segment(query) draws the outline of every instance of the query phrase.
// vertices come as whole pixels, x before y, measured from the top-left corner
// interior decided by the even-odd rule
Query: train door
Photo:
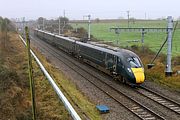
[[[75,56],[79,58],[80,56],[81,58],[80,53],[80,45],[79,44],[75,44]]]
[[[105,65],[106,63],[106,69],[112,71],[113,71],[113,55],[108,53],[106,55]]]
[[[114,56],[113,54],[113,72],[116,72],[117,64],[117,56]]]
[[[72,52],[74,56],[76,53],[77,46],[76,41],[76,39],[73,43],[72,41]]]
[[[125,69],[125,67],[123,63],[123,59],[119,57],[117,59],[117,73],[121,75],[121,76],[125,76],[125,72],[126,73],[124,69]]]

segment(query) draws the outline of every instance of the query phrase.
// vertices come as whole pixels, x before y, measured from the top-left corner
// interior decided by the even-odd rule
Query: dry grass
[[[68,78],[60,71],[48,62],[47,62],[48,60],[38,52],[38,50],[34,48],[34,49],[36,53],[47,70],[52,76],[57,84],[60,88],[71,103],[76,109],[78,113],[82,118],[84,112],[90,119],[95,120],[100,120],[101,118],[99,113],[96,109],[94,104],[90,102],[89,102],[88,98],[81,93],[74,84],[70,82],[69,78]]]
[[[9,119],[13,120],[17,119],[22,120],[30,120],[32,119],[31,108],[31,104],[29,86],[28,74],[27,63],[27,57],[25,52],[25,48],[19,38],[17,34],[13,33],[9,33],[9,41],[5,41],[9,44],[4,48],[3,49],[2,44],[0,44],[0,118],[1,120],[5,120]],[[33,65],[34,67],[34,75],[36,83],[36,97],[37,111],[37,115],[38,119],[43,120],[53,120],[51,119],[58,120],[66,120],[70,119],[68,112],[65,110],[64,106],[58,99],[52,88],[37,66],[34,61]],[[0,43],[2,43],[1,41],[0,39]]]
[[[26,117],[23,118],[29,118],[30,114],[30,104],[28,104],[30,101],[28,95],[28,89],[27,74],[21,74],[23,70],[22,66],[25,64],[25,60],[22,59],[25,57],[26,56],[22,54],[25,53],[20,49],[23,47],[18,46],[14,46],[18,43],[16,43],[19,39],[14,33],[10,33],[9,36],[10,38],[5,42],[7,43],[5,49],[3,45],[4,44],[0,44],[1,53],[0,54],[1,58],[0,67],[0,93],[0,117],[2,120],[13,119],[11,120],[18,119],[22,114],[26,116]],[[1,38],[1,43],[3,43]],[[19,59],[21,59],[23,60],[19,61]],[[21,52],[21,53],[19,52],[20,50]]]
[[[178,75],[177,76],[176,71],[180,70],[180,56],[175,57],[172,59],[172,63],[173,71],[174,73],[172,77],[166,77],[165,74],[165,69],[166,59],[166,55],[161,54],[155,61],[155,66],[153,68],[149,69],[147,69],[147,64],[149,64],[154,57],[155,55],[155,53],[150,50],[146,47],[145,46],[145,51],[144,53],[141,51],[142,49],[138,47],[133,47],[133,49],[132,50],[136,52],[140,57],[143,62],[145,69],[146,74],[146,78],[147,80],[151,80],[159,84],[167,86],[175,90],[180,91],[180,75]]]

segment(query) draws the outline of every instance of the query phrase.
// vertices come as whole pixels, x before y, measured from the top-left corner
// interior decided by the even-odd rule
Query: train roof
[[[120,53],[121,52],[122,55],[123,53],[123,57],[127,58],[132,57],[138,57],[139,58],[135,53],[129,50],[125,49],[121,49]]]
[[[68,41],[75,42],[75,40],[71,39],[70,38],[57,35],[55,35],[55,37],[68,40]]]
[[[68,41],[75,42],[75,40],[71,39],[70,38],[61,36],[48,32],[36,29],[35,30],[37,31],[51,35],[55,37],[68,40]]]
[[[112,49],[100,47],[96,45],[85,43],[81,43],[83,42],[76,41],[76,43],[84,46],[98,50],[104,52],[118,56],[122,56],[128,58],[128,57],[137,56],[136,54],[129,50],[123,49],[118,48],[120,49]]]
[[[71,39],[70,38],[57,35],[55,35],[55,34],[40,30],[36,29],[35,30],[51,35],[62,39],[64,39],[72,42],[76,42],[76,44],[82,45],[90,48],[98,50],[104,52],[118,56],[122,56],[127,58],[131,56],[137,56],[135,53],[129,50],[123,49],[117,48],[119,49],[113,49],[101,47],[93,44],[85,43]]]
[[[49,32],[43,31],[44,30],[34,29],[37,31],[48,34],[54,36],[54,34]]]
[[[76,44],[82,45],[90,48],[95,49],[100,51],[105,52],[112,54],[116,54],[116,52],[112,50],[106,48],[100,47],[96,45],[88,44],[90,43],[85,43],[77,41],[76,40]]]
[[[117,48],[115,49],[101,47],[93,44],[84,43],[77,41],[76,42],[76,43],[84,46],[98,50],[104,52],[115,55],[121,57],[129,58],[130,57],[138,57],[139,58],[135,53],[129,50],[125,49],[118,48],[117,50]]]

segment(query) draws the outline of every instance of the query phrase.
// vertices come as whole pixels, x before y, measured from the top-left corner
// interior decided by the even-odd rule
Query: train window
[[[107,54],[107,58],[106,58],[108,62],[113,62],[113,55],[111,54]]]
[[[121,59],[119,57],[118,59],[118,63],[121,63]]]
[[[128,58],[127,61],[131,64],[129,65],[133,68],[137,68],[142,67],[140,62],[138,58],[134,57],[130,57],[132,58]]]
[[[112,55],[111,54],[107,54],[107,59],[112,59]]]

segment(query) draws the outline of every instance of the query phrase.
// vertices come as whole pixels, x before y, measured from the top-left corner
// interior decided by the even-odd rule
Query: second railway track
[[[141,86],[138,90],[137,88],[137,92],[138,92],[144,96],[151,99],[152,100],[160,104],[168,109],[169,109],[179,115],[180,115],[180,103],[177,102],[169,98],[167,98],[167,97],[153,91],[145,87]]]

